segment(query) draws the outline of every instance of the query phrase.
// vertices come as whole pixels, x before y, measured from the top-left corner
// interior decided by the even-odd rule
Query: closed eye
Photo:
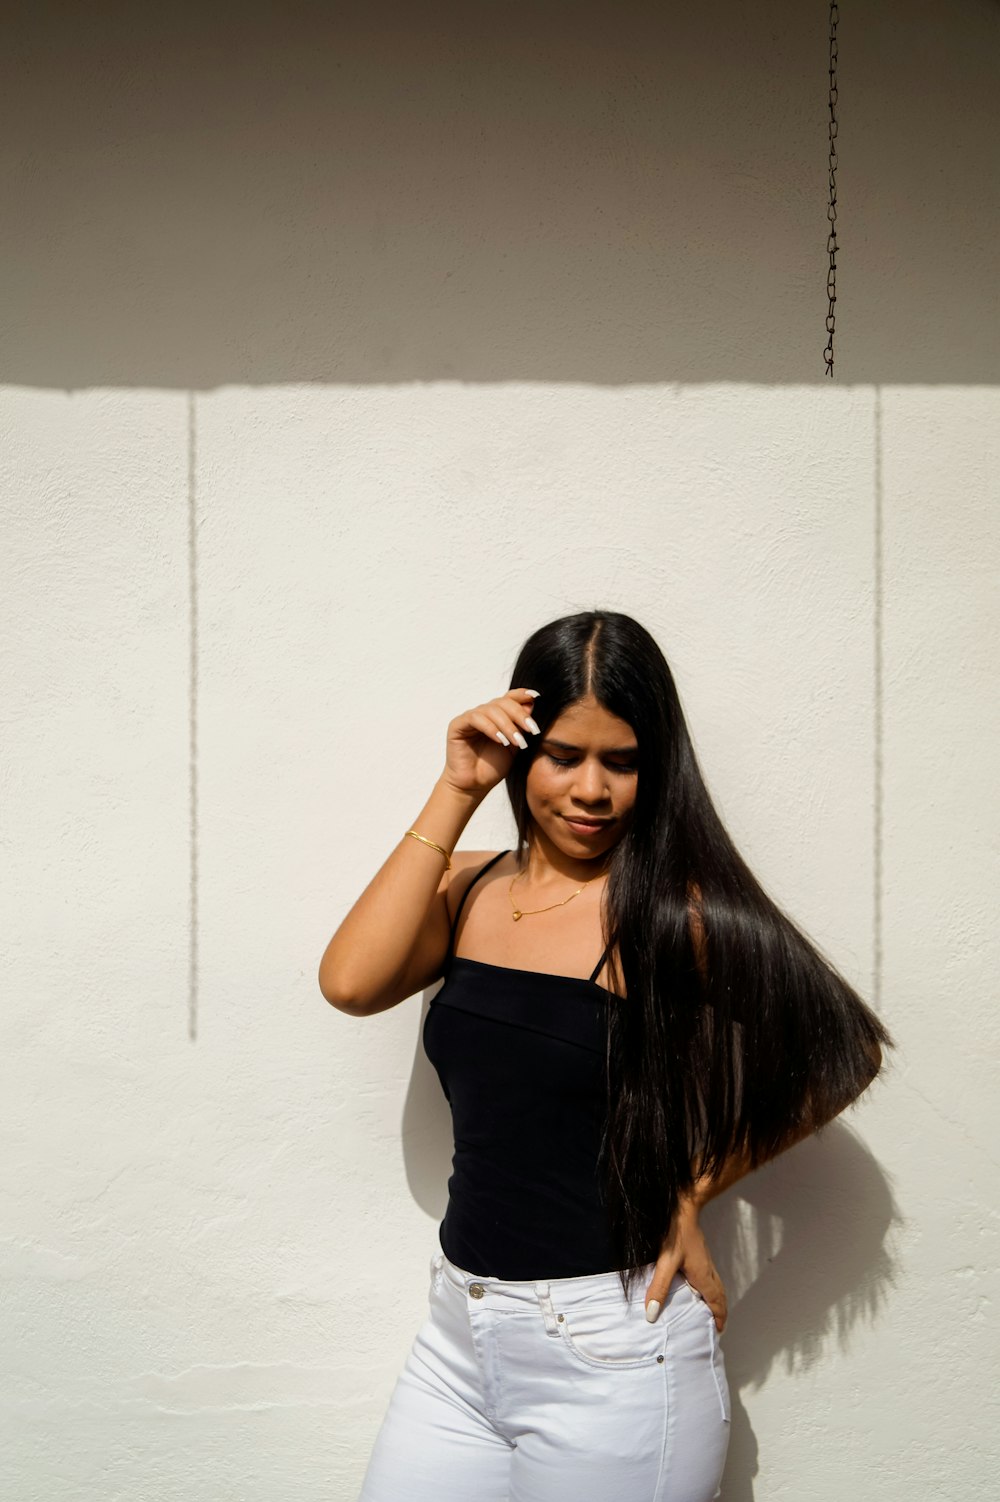
[[[548,759],[556,765],[562,767],[574,766],[579,758],[560,758],[550,752],[546,752]],[[627,775],[637,772],[637,765],[633,764],[624,765],[613,763],[608,763],[609,769]]]

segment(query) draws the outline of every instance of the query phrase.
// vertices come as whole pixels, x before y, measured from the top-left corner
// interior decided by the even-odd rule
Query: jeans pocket
[[[731,1399],[719,1331],[710,1307],[705,1302],[704,1307],[709,1313],[709,1336],[711,1343],[711,1357],[715,1384],[718,1394],[722,1416],[725,1422],[731,1422]]]
[[[667,1329],[662,1321],[649,1323],[645,1317],[644,1302],[637,1299],[626,1305],[623,1296],[614,1301],[577,1305],[557,1313],[557,1321],[567,1349],[578,1359],[588,1365],[610,1371],[651,1366],[663,1363]]]

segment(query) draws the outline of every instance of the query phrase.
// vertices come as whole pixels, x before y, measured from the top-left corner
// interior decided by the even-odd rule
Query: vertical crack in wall
[[[874,413],[874,522],[873,545],[873,737],[874,751],[873,786],[873,1007],[879,1012],[881,1004],[883,962],[883,884],[884,703],[883,653],[884,649],[884,563],[882,437],[882,388],[876,385]]]
[[[198,600],[197,547],[196,426],[195,394],[189,390],[187,407],[188,429],[188,545],[189,625],[189,952],[188,975],[188,1035],[193,1041],[197,1034],[198,1006],[198,943],[199,939],[198,868]]]

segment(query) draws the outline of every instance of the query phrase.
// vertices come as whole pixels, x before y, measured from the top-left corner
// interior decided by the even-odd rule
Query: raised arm
[[[391,1008],[441,976],[450,932],[448,894],[451,884],[482,859],[482,852],[461,852],[447,863],[472,814],[492,788],[502,781],[518,748],[517,737],[526,745],[521,728],[529,717],[533,696],[526,690],[515,690],[456,716],[448,725],[445,766],[427,801],[410,826],[425,838],[421,841],[403,832],[390,854],[343,919],[324,951],[318,973],[319,989],[330,1004],[350,1015],[367,1015]],[[441,846],[447,855],[423,842]]]

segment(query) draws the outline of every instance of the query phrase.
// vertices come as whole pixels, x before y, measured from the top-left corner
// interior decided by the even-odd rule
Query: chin
[[[553,839],[568,853],[580,859],[586,859],[594,855],[606,853],[617,841],[620,836],[620,831],[616,823],[612,831],[598,836],[588,837],[576,835],[560,818]]]

